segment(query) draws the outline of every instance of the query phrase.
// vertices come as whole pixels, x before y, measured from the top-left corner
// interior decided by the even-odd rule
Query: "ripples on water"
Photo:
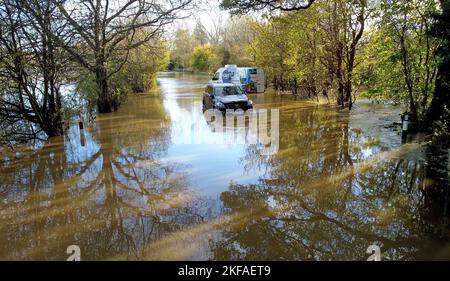
[[[360,102],[350,114],[329,106],[296,101],[290,97],[271,94],[252,96],[256,108],[280,108],[280,151],[273,156],[263,156],[257,146],[240,144],[222,145],[199,145],[183,144],[183,140],[191,136],[192,128],[199,128],[195,133],[207,140],[217,138],[202,116],[199,104],[207,77],[162,75],[159,79],[159,89],[152,94],[130,96],[126,104],[116,113],[101,115],[81,133],[77,126],[71,127],[64,137],[54,138],[44,142],[17,147],[15,153],[1,147],[0,188],[0,259],[50,259],[65,260],[67,245],[80,245],[83,260],[108,259],[188,260],[192,259],[283,260],[350,260],[367,258],[366,249],[371,243],[380,245],[385,259],[450,259],[448,216],[449,208],[448,146],[438,147],[417,142],[401,145],[399,132],[388,126],[397,121],[399,108]]]

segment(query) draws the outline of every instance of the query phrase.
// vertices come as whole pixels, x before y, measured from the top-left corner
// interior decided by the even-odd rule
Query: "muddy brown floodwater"
[[[367,249],[371,244],[380,245],[384,260],[450,259],[448,146],[436,147],[419,141],[401,144],[400,132],[389,125],[399,120],[400,108],[360,101],[351,114],[326,105],[317,105],[270,93],[251,97],[256,108],[278,108],[280,129],[279,153],[263,156],[257,146],[246,144],[187,144],[186,139],[192,137],[192,129],[205,140],[213,140],[218,135],[203,119],[200,103],[207,77],[169,74],[159,76],[158,95],[131,95],[118,112],[99,116],[94,124],[87,125],[82,133],[74,123],[65,136],[19,146],[13,152],[7,147],[1,148],[0,169],[0,259],[24,260],[65,260],[68,256],[66,250],[69,245],[79,245],[82,260],[129,259],[162,260],[364,260],[368,258]]]

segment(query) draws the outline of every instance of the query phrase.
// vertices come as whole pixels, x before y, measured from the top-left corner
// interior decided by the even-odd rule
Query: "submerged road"
[[[431,210],[440,206],[434,195],[422,191],[445,183],[433,180],[440,172],[431,173],[426,148],[418,143],[401,144],[399,131],[391,128],[392,123],[397,122],[399,109],[393,106],[360,102],[350,114],[328,105],[318,105],[271,93],[250,96],[256,109],[279,109],[279,152],[269,155],[262,153],[260,145],[242,142],[248,133],[246,125],[224,132],[234,133],[235,141],[221,144],[224,134],[213,129],[203,115],[201,108],[202,93],[209,77],[166,73],[158,78],[158,88],[151,93],[130,96],[118,112],[101,115],[81,132],[77,126],[72,127],[65,136],[18,148],[16,153],[4,150],[0,170],[0,259],[26,259],[67,260],[66,248],[70,245],[78,245],[83,260],[117,259],[178,260],[367,260],[366,249],[373,244],[379,245],[386,259],[450,259],[450,247],[442,240],[441,217]]]

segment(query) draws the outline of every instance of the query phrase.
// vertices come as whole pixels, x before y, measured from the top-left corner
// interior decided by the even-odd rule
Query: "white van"
[[[265,92],[265,77],[264,72],[262,68],[252,67],[238,67],[235,65],[227,65],[224,67],[219,69],[215,74],[211,81],[213,83],[232,83],[239,86],[248,93],[261,93]]]

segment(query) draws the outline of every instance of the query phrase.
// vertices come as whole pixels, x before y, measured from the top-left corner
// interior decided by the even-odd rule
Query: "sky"
[[[230,19],[230,15],[228,11],[224,11],[219,8],[220,0],[211,0],[209,1],[205,0],[196,1],[196,6],[193,10],[188,12],[190,14],[186,14],[187,18],[181,19],[172,24],[169,31],[175,31],[179,27],[193,29],[195,26],[198,19],[205,27],[209,31],[213,30],[215,25],[222,24]]]

